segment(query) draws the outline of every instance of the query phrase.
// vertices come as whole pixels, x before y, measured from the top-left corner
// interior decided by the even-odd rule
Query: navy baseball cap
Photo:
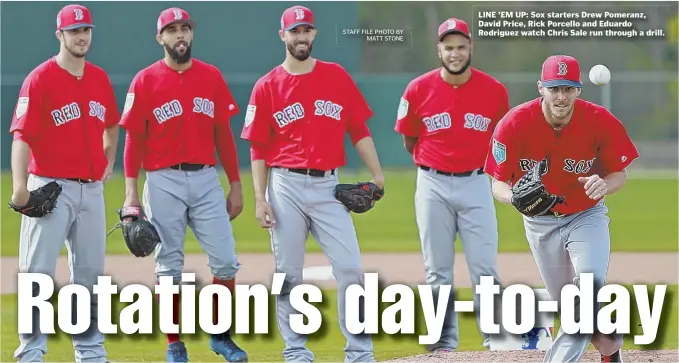
[[[281,29],[287,31],[288,31],[298,26],[303,25],[309,26],[315,28],[313,14],[310,9],[302,6],[294,6],[285,10],[282,15],[281,20]]]
[[[57,26],[57,30],[72,30],[83,27],[94,28],[92,20],[91,12],[84,6],[76,4],[71,4],[62,8],[58,13],[56,22]]]
[[[542,67],[541,80],[543,87],[569,86],[579,88],[583,87],[580,77],[581,72],[579,62],[573,57],[565,55],[554,55],[546,59]]]

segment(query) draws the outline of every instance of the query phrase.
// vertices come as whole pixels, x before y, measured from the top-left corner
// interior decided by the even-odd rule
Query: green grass
[[[317,361],[343,361],[344,339],[339,329],[336,316],[335,290],[324,290],[324,303],[317,304],[323,316],[322,330],[311,336],[308,346],[316,355]],[[106,344],[110,361],[163,361],[166,344],[165,337],[160,334],[152,336],[108,336]],[[636,307],[632,307],[632,334],[625,339],[624,349],[678,349],[678,321],[677,286],[669,286],[665,303],[661,319],[662,323],[655,343],[651,346],[634,346],[633,341],[633,334],[641,334],[642,330],[637,326]],[[421,311],[416,308],[416,335],[393,336],[385,335],[376,336],[374,342],[376,359],[381,360],[424,353],[424,347],[418,344],[418,335],[426,333]],[[250,354],[250,361],[282,361],[281,354],[283,343],[276,328],[272,309],[270,309],[269,336],[254,335],[237,337],[237,341]],[[18,339],[16,332],[16,295],[4,295],[0,298],[2,323],[1,327],[2,347],[0,361],[12,361],[13,350],[17,347]],[[460,314],[459,324],[460,332],[459,350],[480,350],[482,340],[477,328],[474,316],[470,313]],[[205,334],[191,336],[183,336],[190,354],[191,361],[224,361],[209,351]],[[56,334],[48,343],[48,360],[53,361],[70,361],[74,358],[70,338],[64,334]],[[458,300],[470,300],[472,296],[471,289],[458,289]],[[632,295],[630,300],[634,302],[634,293],[631,287],[627,287]],[[381,313],[388,304],[384,304],[378,309]],[[558,319],[556,319],[555,334],[558,329]],[[115,305],[117,311],[123,307]],[[418,298],[415,305],[419,305]]]
[[[678,188],[677,179],[630,179],[626,187],[618,194],[607,198],[611,218],[612,250],[617,251],[678,251],[677,240],[677,196]],[[386,196],[373,210],[363,215],[353,215],[362,250],[366,252],[390,252],[419,251],[418,233],[415,222],[413,196],[415,189],[415,173],[411,171],[393,171],[386,174]],[[245,204],[243,214],[233,221],[238,252],[270,252],[268,233],[257,225],[254,215],[252,185],[249,171],[242,171]],[[528,252],[521,217],[513,208],[496,203],[500,237],[500,252]],[[4,257],[17,255],[20,224],[20,216],[7,208],[2,208],[0,215],[2,222],[2,238],[1,253]],[[108,211],[107,228],[112,228],[118,220],[115,212],[122,204],[124,197],[124,180],[120,174],[106,186],[105,194]],[[128,254],[119,230],[108,237],[107,253],[112,254]],[[189,229],[186,244],[186,253],[203,252]],[[2,195],[5,200],[11,195],[11,176],[6,172],[2,177]],[[341,175],[342,180],[348,182],[368,179],[368,174],[351,174],[346,172]],[[321,251],[310,236],[307,251]],[[459,242],[457,248],[462,250]],[[227,185],[225,178],[222,184]]]

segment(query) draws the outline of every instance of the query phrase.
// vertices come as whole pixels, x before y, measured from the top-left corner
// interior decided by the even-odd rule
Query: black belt
[[[281,169],[286,169],[291,172],[299,174],[311,176],[316,177],[324,177],[329,172],[327,171],[316,169],[309,169],[291,168],[275,167]],[[335,169],[334,169],[330,171],[330,175],[335,175]]]
[[[183,171],[196,171],[201,170],[207,167],[212,167],[211,165],[203,164],[202,164],[180,163],[182,164],[178,164],[170,166],[171,169]]]
[[[95,182],[96,180],[85,179],[77,178],[66,178],[66,180],[68,180],[78,182],[82,184],[85,184]]]
[[[484,172],[482,168],[464,172],[446,172],[438,170],[425,166],[419,166],[422,170],[427,171],[432,171],[436,172],[436,174],[447,176],[464,177],[468,177],[472,175],[479,174],[479,175],[484,174]]]

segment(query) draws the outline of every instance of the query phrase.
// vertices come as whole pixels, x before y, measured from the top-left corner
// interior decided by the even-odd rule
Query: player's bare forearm
[[[356,143],[355,147],[359,155],[372,175],[376,183],[379,187],[383,187],[384,179],[383,173],[376,150],[372,137],[365,137]]]
[[[408,153],[412,154],[414,153],[414,149],[418,139],[417,137],[407,136],[403,136],[404,144],[404,146]]]
[[[138,188],[138,178],[126,177],[125,180],[125,205],[140,205],[139,199]]]
[[[627,172],[625,171],[618,172],[612,173],[603,178],[606,183],[606,195],[611,195],[617,192],[623,188],[626,183],[627,179]]]
[[[108,164],[112,166],[115,162],[119,137],[119,126],[115,124],[115,126],[105,129],[103,134],[103,138],[104,152],[108,161]]]
[[[11,159],[11,165],[13,184],[13,189],[15,192],[27,188],[28,170],[28,165],[30,152],[30,148],[28,144],[22,140],[14,140],[12,144]]]
[[[502,203],[507,205],[511,205],[512,192],[511,187],[507,182],[499,181],[493,178],[492,181],[492,193],[496,200]]]
[[[252,160],[251,165],[252,174],[253,180],[253,186],[255,198],[256,201],[265,201],[265,199],[268,177],[268,168],[266,164],[265,160]]]

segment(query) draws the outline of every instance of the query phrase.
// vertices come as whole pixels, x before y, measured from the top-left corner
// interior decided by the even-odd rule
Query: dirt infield
[[[679,253],[612,253],[608,274],[608,283],[641,284],[679,284]],[[377,272],[382,282],[386,284],[401,283],[412,285],[425,283],[422,256],[414,253],[382,254],[363,254],[363,261],[366,272]],[[442,353],[421,355],[397,359],[388,361],[394,363],[427,362],[542,362],[544,351],[491,351]],[[140,283],[150,287],[154,285],[154,263],[152,258],[141,259],[128,256],[108,256],[105,269],[106,274],[112,277],[113,282],[121,286],[133,283]],[[532,256],[524,253],[503,253],[498,256],[498,268],[503,284],[523,283],[537,288],[543,286]],[[237,284],[262,284],[269,286],[274,267],[273,257],[269,254],[243,254],[238,257],[242,265]],[[677,350],[664,351],[625,351],[624,362],[679,362],[679,354]],[[0,294],[16,293],[17,258],[1,258],[1,283]],[[205,255],[186,255],[185,272],[196,273],[197,286],[211,282],[211,276]],[[463,254],[457,254],[454,272],[456,287],[470,287],[468,268]],[[57,263],[56,284],[61,287],[69,282],[69,271],[66,257],[61,257]],[[330,265],[325,255],[309,253],[304,261],[306,267]],[[600,357],[596,351],[588,351],[581,362],[600,362]],[[334,280],[327,281],[311,281],[318,286],[331,288],[335,286]]]
[[[679,284],[679,253],[612,253],[608,275],[608,283],[643,284]],[[376,254],[365,253],[362,258],[366,272],[377,272],[382,282],[388,284],[400,283],[412,285],[425,283],[422,256],[414,253]],[[133,283],[140,283],[150,287],[154,285],[154,263],[152,258],[135,258],[131,256],[113,255],[107,257],[105,269],[106,274],[112,277],[113,282],[121,286]],[[524,253],[503,253],[498,256],[499,274],[504,284],[522,283],[535,287],[543,286],[532,256]],[[242,266],[237,279],[237,284],[262,284],[269,286],[274,267],[274,261],[271,254],[242,254],[238,257]],[[17,282],[17,257],[3,257],[1,261],[1,283],[0,294],[15,293]],[[185,272],[191,272],[196,274],[197,285],[211,282],[212,278],[205,255],[187,255],[185,261]],[[464,256],[461,252],[456,257],[454,273],[456,287],[470,287],[469,271]],[[70,281],[67,259],[62,256],[58,262],[56,276],[56,286],[62,286]],[[308,253],[305,260],[305,266],[326,266],[330,264],[323,254]],[[312,282],[318,286],[331,288],[335,286],[334,280]]]

